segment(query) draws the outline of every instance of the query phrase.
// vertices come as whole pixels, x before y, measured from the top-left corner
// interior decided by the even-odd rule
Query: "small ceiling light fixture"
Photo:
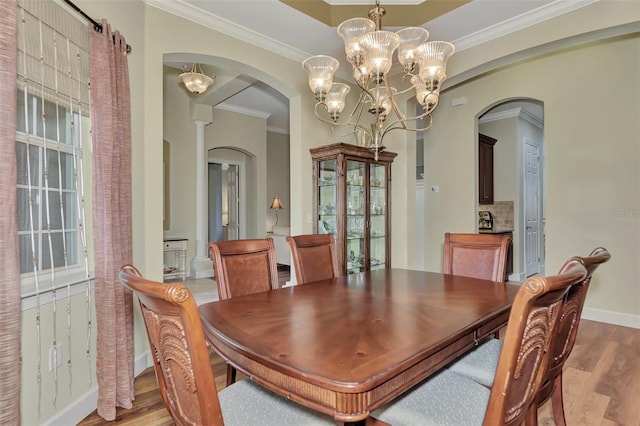
[[[344,41],[347,58],[353,68],[353,78],[361,91],[358,102],[346,120],[338,120],[345,107],[345,100],[350,88],[347,84],[333,82],[333,76],[339,66],[339,62],[330,56],[320,55],[311,57],[302,62],[302,67],[308,74],[310,88],[316,98],[314,113],[319,120],[330,125],[352,126],[356,140],[373,151],[377,161],[379,151],[383,149],[382,140],[385,134],[392,130],[401,129],[414,132],[427,130],[432,124],[431,114],[437,106],[441,84],[446,78],[446,62],[455,51],[454,44],[442,41],[427,41],[430,32],[420,27],[407,27],[396,32],[382,31],[381,20],[386,13],[377,0],[375,7],[369,11],[369,18],[352,18],[341,23],[337,28],[338,34]],[[422,114],[407,118],[397,105],[396,97],[414,89],[417,102],[422,106]],[[398,60],[404,71],[403,81],[409,80],[410,86],[400,91],[389,85],[389,73],[392,68],[395,51]],[[374,115],[374,122],[366,125],[359,123],[365,110]],[[387,125],[386,121],[392,111],[395,116]],[[327,112],[321,114],[319,108],[321,104]],[[406,125],[411,121],[416,122],[412,128]]]
[[[190,71],[187,71],[179,75],[179,77],[189,91],[197,96],[202,93],[206,91],[214,82],[215,74],[210,77],[203,73],[201,68],[199,64],[194,63]]]
[[[276,218],[276,222],[274,226],[277,226],[278,220],[278,212],[279,210],[284,208],[279,196],[276,196],[273,200],[271,204],[270,209],[275,210]]]

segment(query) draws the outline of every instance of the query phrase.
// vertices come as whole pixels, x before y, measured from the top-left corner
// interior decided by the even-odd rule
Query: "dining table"
[[[368,417],[371,412],[435,373],[505,325],[519,285],[439,273],[393,268],[362,272],[320,281],[206,303],[199,306],[204,332],[209,343],[224,360],[256,382],[277,393],[308,407],[331,416],[338,422],[357,423]]]

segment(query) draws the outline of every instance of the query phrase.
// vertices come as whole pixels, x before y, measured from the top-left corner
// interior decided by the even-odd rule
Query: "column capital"
[[[192,124],[193,124],[197,127],[205,127],[211,124],[213,122],[196,119],[197,120],[192,120]]]

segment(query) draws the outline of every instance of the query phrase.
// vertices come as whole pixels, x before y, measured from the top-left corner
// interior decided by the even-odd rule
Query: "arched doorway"
[[[174,191],[170,201],[173,214],[170,229],[164,231],[166,236],[178,235],[196,243],[189,245],[188,258],[199,259],[206,258],[195,266],[192,260],[191,275],[197,278],[212,274],[211,270],[201,270],[200,265],[208,265],[208,242],[221,238],[220,232],[212,235],[209,229],[212,225],[209,219],[208,178],[194,178],[193,170],[201,159],[209,165],[208,152],[195,148],[194,125],[198,121],[205,126],[205,149],[224,148],[243,153],[245,160],[239,162],[226,158],[216,159],[217,167],[238,166],[238,221],[233,230],[228,226],[230,222],[225,222],[227,234],[226,238],[264,238],[268,230],[270,191],[288,200],[289,188],[289,96],[298,96],[294,89],[264,72],[228,59],[199,54],[181,53],[164,54],[164,132],[171,145],[171,167],[177,172],[170,175]],[[182,64],[189,64],[200,63],[204,74],[216,74],[214,85],[198,96],[188,93],[178,77],[183,70]],[[286,188],[271,188],[269,178],[270,144],[276,138],[278,149],[286,149],[286,155],[276,155],[279,159],[286,158],[287,164],[278,163],[278,169],[286,174]],[[270,122],[274,114],[260,110],[264,105],[279,107],[278,118],[286,117],[286,121]],[[286,144],[284,148],[280,138],[270,137],[275,133],[286,136]],[[260,104],[258,92],[264,95]],[[248,100],[255,103],[241,105]],[[200,190],[204,190],[204,197],[200,196]],[[222,204],[218,210],[222,216]],[[283,185],[281,178],[277,184]]]
[[[494,201],[490,204],[481,204],[479,199],[478,211],[490,211],[496,224],[504,229],[513,229],[513,272],[509,279],[515,281],[523,281],[528,276],[545,273],[544,200],[544,106],[541,101],[528,98],[501,100],[486,108],[478,117],[478,134],[486,135],[496,140],[493,152],[493,161]]]

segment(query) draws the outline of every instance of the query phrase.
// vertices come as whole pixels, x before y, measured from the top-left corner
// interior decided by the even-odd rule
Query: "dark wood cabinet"
[[[374,160],[374,154],[365,148],[343,143],[339,143],[310,149],[313,161],[314,179],[314,233],[331,233],[335,236],[339,267],[343,274],[390,267],[391,210],[390,202],[391,164],[397,154],[385,151],[380,152],[378,161]]]
[[[481,134],[479,134],[479,188],[479,204],[493,204],[494,200],[494,166],[493,155],[494,146],[497,140],[488,136]]]

